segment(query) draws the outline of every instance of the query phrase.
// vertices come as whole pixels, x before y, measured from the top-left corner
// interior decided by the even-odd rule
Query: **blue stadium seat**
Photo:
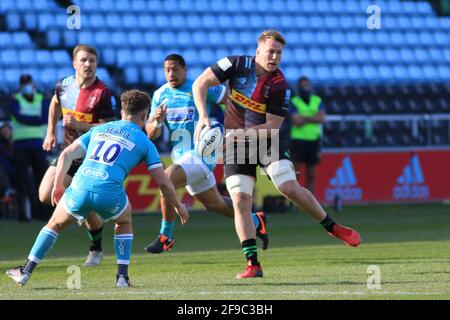
[[[427,16],[425,19],[426,27],[428,27],[428,29],[432,29],[434,30],[440,27],[440,25],[437,17],[433,15],[431,16]]]
[[[154,21],[154,17],[150,15],[139,15],[138,18],[137,26],[141,29],[146,31],[154,27],[155,22]]]
[[[58,80],[68,76],[73,75],[75,74],[75,70],[73,68],[67,67],[63,67],[65,68],[60,68],[56,69],[56,79],[54,82],[55,85],[57,81]]]
[[[136,17],[135,15],[127,14],[122,16],[122,20],[123,26],[121,26],[127,30],[131,30],[134,31],[136,28]]]
[[[424,74],[422,68],[418,66],[414,65],[410,65],[408,68],[409,74],[411,79],[416,80],[423,80],[424,78]]]
[[[16,1],[0,1],[0,12],[11,12],[16,10]]]
[[[293,83],[295,83],[296,79],[298,78],[299,72],[297,67],[285,67],[287,68],[283,68],[282,71],[288,82]]]
[[[356,65],[349,65],[347,69],[347,73],[350,80],[361,80],[362,78],[363,77],[361,68]]]
[[[98,68],[97,70],[97,74],[98,78],[105,82],[109,88],[110,87],[112,90],[114,84],[113,80],[106,69],[104,68]]]
[[[220,48],[222,49],[218,49],[214,52],[216,53],[216,59],[214,60],[218,61],[230,55],[229,51],[225,49]]]
[[[425,27],[425,17],[417,15],[413,15],[410,20],[412,28],[417,30],[422,29]]]
[[[185,20],[186,22],[186,27],[189,29],[197,30],[202,29],[202,20],[201,15],[187,15]]]
[[[390,35],[388,32],[384,32],[381,30],[377,30],[377,32],[375,34],[376,42],[378,45],[385,46],[390,46],[392,45]]]
[[[322,29],[325,25],[325,21],[323,16],[317,15],[312,15],[314,16],[310,16],[309,19],[308,27],[312,29],[313,30]]]
[[[315,68],[315,73],[316,77],[319,82],[330,82],[330,81],[332,77],[331,70],[326,66],[320,66]]]
[[[160,44],[167,47],[173,45],[175,40],[176,40],[176,34],[173,32],[167,31],[163,31],[165,32],[160,33]]]
[[[9,46],[11,46],[12,40],[12,38],[11,33],[5,32],[0,32],[0,47],[5,48]]]
[[[125,81],[129,84],[136,84],[139,82],[140,78],[139,73],[139,69],[135,67],[127,67],[124,71],[125,77]]]
[[[47,30],[48,30],[49,27],[55,27],[56,23],[56,19],[55,19],[54,15],[53,15],[49,13],[40,13],[38,17],[38,25],[39,31],[43,32]]]
[[[315,33],[308,31],[306,32],[302,32],[300,36],[302,44],[308,44],[312,45],[315,44]],[[295,34],[293,33],[292,33],[293,35]]]
[[[38,17],[35,13],[31,14],[32,13],[28,13],[23,16],[23,21],[24,27],[25,29],[34,31],[34,30],[38,29]]]
[[[118,51],[117,49],[116,59],[116,63],[118,67],[122,67],[127,66],[133,63],[132,59],[133,55],[133,51],[129,49],[119,49]]]
[[[104,64],[108,66],[114,65],[116,62],[116,50],[113,48],[103,48],[101,51],[102,54],[102,58],[100,62],[102,64]]]
[[[107,23],[105,17],[105,15],[99,14],[94,14],[90,15],[86,15],[85,19],[88,21],[87,24],[88,27],[97,30],[103,28]],[[81,23],[83,24],[86,22],[82,21]]]
[[[111,30],[123,29],[123,26],[121,16],[120,16],[116,14],[108,14],[106,17],[106,26],[108,29],[108,30],[112,29]]]
[[[322,49],[315,47],[313,47],[309,49],[309,56],[311,61],[317,63],[323,63],[325,59],[325,57],[324,53]]]
[[[385,48],[385,53],[386,61],[389,62],[393,62],[391,63],[398,62],[400,59],[400,55],[397,49],[391,48],[387,48],[386,50]]]
[[[128,42],[127,40],[126,33],[122,31],[111,32],[110,35],[111,43],[115,46],[119,47],[126,46]]]
[[[84,44],[88,44],[94,46],[96,46],[96,42],[95,41],[96,39],[93,32],[87,31],[80,31],[78,35],[78,42]]]
[[[370,57],[369,53],[367,49],[363,47],[361,47],[355,49],[355,57],[357,61],[363,63],[369,61],[370,61]]]
[[[151,6],[147,6],[147,1],[138,0],[136,1],[132,1],[131,3],[131,7],[130,9],[135,12],[143,12],[148,11],[149,8],[151,8]]]
[[[429,48],[428,51],[431,60],[437,63],[442,63],[442,60],[443,62],[445,58],[444,54],[444,51],[440,49],[436,48]]]
[[[380,78],[379,77],[379,76],[377,68],[371,65],[364,65],[363,68],[363,74],[365,78],[366,79],[370,81],[374,81]]]
[[[354,63],[355,61],[355,54],[354,50],[347,47],[341,47],[339,51],[340,59],[342,61],[348,63]]]
[[[316,43],[316,44],[323,45],[329,45],[331,41],[330,37],[330,33],[327,31],[320,31],[315,33]]]
[[[57,75],[56,70],[53,68],[44,68],[46,69],[41,69],[39,73],[39,77],[40,81],[44,86],[48,87],[52,86],[56,83]]]
[[[336,1],[332,1],[331,4],[331,12],[332,12],[336,14],[342,14],[346,13],[346,9],[345,2],[338,0]],[[329,9],[324,12],[328,12],[328,10],[330,10],[329,6],[328,8]]]
[[[107,0],[103,0],[98,3],[98,8],[102,11],[106,13],[112,12],[116,10],[117,10],[117,4],[121,1]],[[122,1],[126,3],[128,1]]]
[[[183,54],[182,54],[185,60],[187,65],[189,66],[199,62],[198,55],[199,57],[199,55],[197,50],[188,49],[188,50],[183,51]]]
[[[159,86],[163,85],[165,82],[166,84],[166,80],[164,72],[161,67],[161,69],[156,69],[156,85]]]
[[[71,58],[67,52],[63,50],[56,50],[52,52],[52,57],[53,63],[55,63],[57,65],[62,65],[62,66],[66,65],[70,65],[71,61]]]
[[[133,51],[133,58],[134,62],[140,65],[144,65],[148,64],[149,60],[150,60],[149,56],[149,52],[145,49],[139,49]]]
[[[378,66],[378,73],[381,80],[385,81],[389,81],[393,80],[393,71],[391,67],[387,65],[382,65]]]
[[[203,12],[208,12],[209,6],[209,1],[205,0],[198,0],[194,2],[193,3],[193,10],[200,13]]]
[[[204,69],[202,68],[197,67],[193,67],[188,69],[188,77],[191,79],[195,79],[202,73]]]
[[[153,68],[149,67],[143,67],[145,68],[141,68],[141,76],[140,76],[142,80],[145,84],[151,84],[155,82],[155,73]]]
[[[153,49],[155,50],[150,50],[150,61],[152,64],[161,65],[162,65],[162,61],[164,60],[166,56],[162,50],[160,49]]]
[[[353,45],[357,45],[361,44],[362,40],[361,38],[361,34],[357,32],[348,32],[347,35],[347,43]]]
[[[233,24],[233,19],[231,16],[227,15],[220,15],[218,21],[218,26],[221,28],[225,29],[229,29]]]
[[[208,35],[208,43],[213,46],[217,46],[225,44],[224,43],[223,34],[218,32],[209,32]]]
[[[338,82],[342,81],[347,79],[348,77],[347,71],[345,67],[338,65],[336,65],[332,67],[332,75],[334,79]]]
[[[35,62],[35,51],[30,49],[26,49],[24,50],[20,50],[19,53],[19,61],[21,65],[22,66],[26,66],[33,65]]]
[[[20,16],[17,14],[13,14],[11,13],[6,15],[6,22],[8,30],[19,30],[21,27],[21,23]]]
[[[377,48],[372,48],[370,49],[370,53],[371,59],[373,62],[380,63],[384,62],[386,60],[385,56],[385,52],[380,48],[375,47]]]
[[[422,14],[433,14],[433,11],[431,6],[429,2],[427,1],[416,2],[416,12]]]
[[[250,13],[248,17],[247,18],[247,22],[250,27],[256,29],[261,29],[265,27],[265,20],[260,16],[254,13]]]
[[[95,38],[94,43],[99,46],[101,47],[110,45],[111,41],[111,34],[106,31],[96,31],[94,35]]]
[[[42,66],[49,66],[53,64],[53,58],[51,53],[47,50],[37,50],[36,52],[35,59],[36,63]]]
[[[434,32],[434,35],[435,43],[439,45],[449,46],[450,42],[449,32],[450,30],[447,30],[447,32]]]
[[[146,46],[149,47],[155,47],[160,45],[160,40],[159,33],[155,32],[146,32],[144,35],[143,41]]]
[[[178,15],[178,14],[176,15],[171,15],[170,18],[170,27],[175,29],[179,29],[183,30],[187,24],[187,22],[183,15]]]
[[[339,51],[334,47],[329,47],[325,49],[325,55],[326,61],[332,64],[337,63],[339,63],[341,59]]]
[[[352,29],[360,27],[358,25],[352,17],[353,16],[349,16],[345,15],[347,16],[340,16],[339,18],[339,22],[340,28],[345,29]]]
[[[416,61],[416,58],[413,51],[410,49],[406,48],[402,48],[400,51],[400,55],[402,59],[402,61],[408,64],[412,63]]]
[[[215,52],[213,50],[209,49],[202,49],[199,55],[200,61],[203,65],[208,66],[216,62]]]
[[[33,44],[31,40],[30,35],[26,32],[16,32],[12,34],[12,41],[14,45],[15,46],[19,48],[32,47],[33,47]]]
[[[134,32],[129,32],[127,35],[128,43],[129,45],[134,47],[138,47],[143,45],[142,38],[143,40],[143,33],[141,33],[137,31],[132,31]]]
[[[429,34],[431,33],[427,31],[421,31],[419,34],[420,38],[420,42],[422,46],[434,46],[435,44],[435,38]]]
[[[282,15],[280,20],[280,24],[282,28],[286,28],[287,29],[291,28],[296,24],[295,20],[298,19],[297,17],[289,15]],[[244,23],[248,23],[245,18],[244,21]],[[281,6],[275,6],[278,7],[283,7]]]
[[[19,79],[22,73],[23,72],[19,69],[14,69],[16,68],[12,69],[5,69],[4,72],[4,76],[8,86],[11,88],[15,88],[18,87]]]
[[[411,46],[416,46],[420,45],[420,38],[417,32],[410,31],[405,33],[406,43]]]
[[[187,31],[184,31],[177,33],[176,41],[178,45],[183,46],[188,46],[192,45],[193,41],[192,37],[192,33],[186,32]]]
[[[391,41],[394,45],[399,46],[408,44],[407,43],[406,38],[404,34],[405,33],[399,32],[392,32],[391,35]]]
[[[294,12],[298,13],[300,11],[301,7],[301,3],[299,1],[295,0],[287,0],[285,4],[285,8],[290,12]]]
[[[66,30],[65,32],[64,30],[64,35],[63,35],[65,47],[73,47],[77,45],[78,43],[78,33],[74,30]]]
[[[114,11],[117,12],[122,13],[126,13],[130,11],[130,6],[132,5],[128,2],[130,1],[116,1],[115,4]],[[145,11],[141,11],[143,12],[136,12],[136,14],[141,13],[145,13]]]
[[[59,47],[62,45],[61,38],[61,34],[58,30],[54,29],[55,30],[50,30],[47,32],[46,33],[46,42],[49,47]]]
[[[297,69],[297,75],[295,78],[295,80],[299,79],[301,76],[305,76],[312,79],[315,79],[316,75],[316,73],[315,68],[308,66],[301,66],[301,67]]]
[[[241,14],[237,14],[233,16],[233,27],[239,29],[247,29],[248,27],[248,17]]]
[[[295,62],[299,64],[308,64],[310,60],[309,56],[309,52],[304,48],[300,47],[296,48],[295,47],[294,52]]]
[[[217,17],[210,14],[204,14],[206,15],[202,15],[202,24],[205,29],[213,28],[217,26],[218,23],[217,18]]]
[[[439,65],[438,68],[438,73],[440,76],[440,80],[446,82],[450,81],[450,67],[449,69],[448,65]]]
[[[422,48],[417,48],[417,46],[414,50],[415,57],[416,61],[423,63],[429,61],[430,57],[428,52],[427,50]]]
[[[293,49],[285,48],[283,51],[282,55],[282,59],[283,63],[290,64],[294,64],[295,62],[295,56],[294,51]]]
[[[401,65],[395,65],[393,69],[394,75],[397,80],[404,81],[408,79],[409,78],[409,74],[407,68]]]
[[[156,24],[153,26],[161,29],[166,29],[170,22],[170,18],[166,15],[159,14],[155,16],[154,23]]]
[[[433,65],[426,65],[422,68],[425,79],[430,81],[434,81],[438,79],[439,79],[439,74],[437,68]]]

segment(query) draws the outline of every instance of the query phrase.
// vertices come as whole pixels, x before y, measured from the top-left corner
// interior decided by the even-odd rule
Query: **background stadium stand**
[[[41,89],[50,94],[57,79],[72,72],[70,50],[78,43],[92,44],[100,51],[99,75],[118,95],[123,89],[139,87],[150,91],[165,82],[162,62],[167,53],[180,52],[185,58],[189,67],[189,75],[194,78],[206,67],[224,56],[235,54],[254,54],[258,35],[264,29],[271,27],[279,29],[285,35],[288,44],[283,53],[282,70],[293,86],[300,75],[306,75],[313,81],[317,93],[323,98],[328,113],[333,115],[325,126],[324,147],[335,147],[438,145],[450,144],[450,129],[448,116],[450,108],[450,17],[437,15],[429,1],[409,1],[393,0],[375,1],[381,9],[381,30],[370,30],[365,26],[368,15],[365,11],[372,1],[360,0],[279,0],[275,2],[268,0],[249,1],[227,0],[105,0],[99,1],[83,0],[71,1],[81,7],[81,30],[69,30],[66,26],[68,1],[38,0],[24,0],[18,1],[0,0],[0,96],[3,106],[0,117],[6,117],[5,98],[16,88],[20,74],[26,71],[32,74]],[[377,115],[379,121],[368,121],[369,116]],[[400,117],[389,118],[392,114]]]

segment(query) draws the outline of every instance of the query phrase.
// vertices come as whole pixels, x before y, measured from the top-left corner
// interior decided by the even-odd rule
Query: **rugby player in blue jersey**
[[[37,265],[52,248],[61,232],[72,222],[85,220],[91,211],[98,213],[104,221],[110,220],[115,223],[114,244],[117,259],[118,271],[116,277],[116,287],[130,287],[131,283],[128,276],[128,266],[130,261],[133,238],[132,222],[131,215],[132,209],[124,188],[123,183],[132,168],[144,161],[152,177],[159,186],[167,202],[171,204],[183,223],[187,223],[189,214],[184,206],[177,198],[176,192],[172,183],[165,174],[156,148],[142,130],[148,118],[148,113],[151,100],[147,93],[135,90],[124,92],[121,97],[122,107],[122,120],[110,122],[99,126],[94,127],[77,139],[63,151],[58,161],[52,193],[52,204],[57,205],[53,215],[46,226],[42,229],[35,241],[25,265],[7,270],[6,274],[18,284],[23,285],[27,283],[33,270]],[[71,184],[66,190],[64,186],[64,179],[73,161],[80,158],[84,159]]]
[[[215,153],[207,157],[202,157],[197,154],[194,149],[193,139],[195,123],[198,119],[198,114],[195,107],[192,92],[193,80],[187,79],[187,68],[184,58],[177,54],[171,54],[164,59],[164,70],[167,83],[154,92],[152,102],[151,113],[146,128],[150,140],[160,137],[162,124],[166,125],[170,132],[172,147],[172,158],[175,163],[166,169],[166,174],[177,188],[185,187],[189,193],[197,198],[208,211],[216,212],[228,217],[235,217],[232,202],[229,197],[223,197],[218,191],[213,171],[217,162]],[[146,247],[146,251],[150,253],[160,253],[170,249],[174,243],[173,231],[175,222],[175,214],[173,206],[168,202],[165,196],[161,194],[162,221],[159,235],[151,244]],[[263,212],[256,212],[252,211],[253,222],[258,236],[262,241],[263,250],[267,249],[269,240],[266,228],[266,218]],[[224,102],[226,87],[222,86],[208,88],[206,100],[208,104]]]

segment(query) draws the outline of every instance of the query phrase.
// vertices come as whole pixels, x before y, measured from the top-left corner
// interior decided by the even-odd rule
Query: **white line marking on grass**
[[[400,291],[391,292],[387,291],[373,292],[355,291],[357,292],[344,291],[340,292],[326,291],[293,291],[267,292],[241,291],[216,292],[210,291],[189,292],[165,291],[158,291],[154,292],[148,291],[129,291],[117,290],[118,291],[95,292],[86,292],[82,291],[74,292],[58,292],[58,294],[73,295],[111,296],[127,294],[130,295],[196,295],[202,296],[209,295],[265,295],[269,296],[276,295],[338,295],[348,296],[355,295],[365,295],[369,296],[374,295],[425,295],[429,296],[438,295],[450,295],[450,292],[398,292]],[[21,292],[16,293],[5,294],[3,292],[0,296],[22,296]],[[36,297],[43,296],[50,296],[56,293],[47,292],[36,294]],[[29,294],[33,292],[29,291],[26,293]],[[126,289],[130,290],[134,289]]]

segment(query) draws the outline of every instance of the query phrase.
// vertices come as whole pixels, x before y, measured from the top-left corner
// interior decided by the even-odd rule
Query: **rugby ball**
[[[217,121],[212,121],[210,127],[205,126],[202,130],[198,141],[195,148],[197,153],[202,156],[208,156],[212,153],[220,148],[222,144],[224,133],[224,128],[222,124]]]

